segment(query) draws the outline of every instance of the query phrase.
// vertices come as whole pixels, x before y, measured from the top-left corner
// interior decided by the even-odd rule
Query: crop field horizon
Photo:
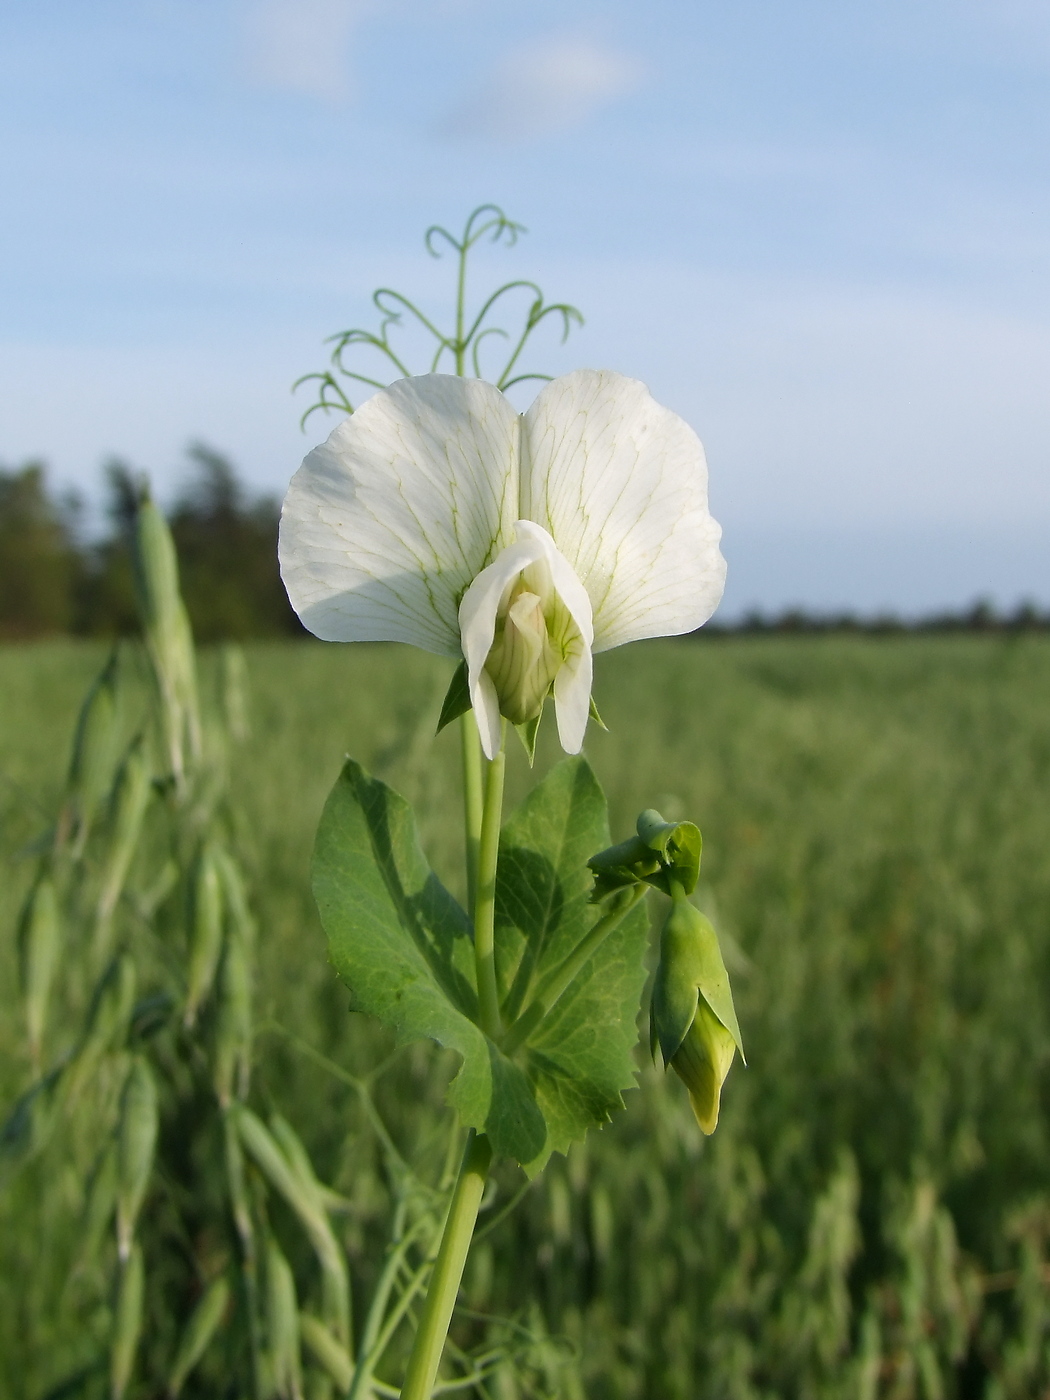
[[[1050,1378],[1050,636],[726,636],[641,643],[596,658],[595,699],[608,731],[591,726],[584,750],[608,796],[613,839],[627,835],[643,807],[699,824],[705,843],[697,901],[718,927],[732,975],[749,1064],[731,1069],[716,1135],[701,1139],[679,1081],[654,1070],[640,1043],[638,1083],[610,1124],[549,1168],[505,1221],[495,1217],[523,1181],[510,1169],[497,1176],[488,1232],[467,1267],[461,1337],[499,1315],[545,1341],[544,1395],[605,1400],[1011,1399],[1046,1395]],[[253,1102],[287,1116],[336,1191],[356,1204],[343,1239],[355,1279],[370,1279],[389,1187],[346,1076],[358,1073],[385,1035],[356,1013],[331,969],[309,886],[310,850],[323,803],[347,752],[415,803],[427,857],[455,894],[461,834],[456,738],[433,732],[453,664],[403,647],[302,642],[247,645],[249,735],[230,758],[230,840],[245,871],[258,933]],[[0,647],[0,1006],[0,1085],[5,1113],[33,1079],[22,1030],[15,931],[40,841],[59,802],[79,706],[108,653],[100,644],[56,641]],[[40,1400],[83,1363],[83,1395],[94,1395],[86,1337],[101,1325],[76,1291],[78,1211],[41,1193],[42,1165],[34,1160],[5,1175],[0,1202],[0,1394]],[[435,1154],[452,1056],[419,1046],[402,1052],[379,1097],[402,1150],[425,1162]],[[530,776],[523,751],[508,764],[508,806],[524,796]],[[549,716],[536,757],[537,773],[560,759]],[[219,687],[219,655],[202,652],[202,691]],[[146,672],[125,647],[132,700]],[[219,1396],[205,1370],[183,1393]],[[512,1400],[511,1382],[476,1394]],[[297,1277],[311,1267],[287,1245]]]

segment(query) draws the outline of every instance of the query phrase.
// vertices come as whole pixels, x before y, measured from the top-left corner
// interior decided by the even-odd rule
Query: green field
[[[503,1314],[552,1339],[546,1393],[628,1400],[756,1400],[760,1397],[1039,1397],[1050,1380],[1050,638],[965,636],[723,638],[644,643],[598,658],[595,697],[609,732],[591,731],[586,751],[608,795],[614,838],[627,834],[642,807],[698,822],[706,839],[698,899],[722,934],[749,1058],[730,1072],[716,1136],[700,1138],[680,1084],[645,1065],[620,1117],[552,1167],[472,1255],[463,1296],[472,1311]],[[400,648],[283,643],[248,648],[252,734],[233,759],[234,841],[249,878],[259,933],[254,1098],[291,1119],[332,1185],[358,1201],[373,1201],[346,1239],[354,1277],[368,1279],[386,1188],[351,1089],[288,1040],[288,1030],[345,1069],[366,1069],[383,1037],[347,1011],[347,995],[332,975],[308,887],[308,858],[320,808],[347,751],[416,802],[431,862],[455,890],[459,851],[458,751],[452,733],[431,737],[451,664]],[[10,1103],[30,1080],[18,1003],[14,925],[34,868],[31,848],[58,804],[78,707],[105,654],[92,646],[60,642],[0,649],[0,920],[2,924],[0,1088]],[[36,1163],[10,1180],[0,1215],[0,1393],[37,1400],[81,1354],[83,1321],[60,1286],[78,1219],[45,1194]],[[386,1092],[385,1107],[407,1150],[432,1153],[448,1060],[407,1051]],[[530,784],[524,754],[512,757],[510,800]],[[557,759],[551,731],[541,739],[538,772]]]

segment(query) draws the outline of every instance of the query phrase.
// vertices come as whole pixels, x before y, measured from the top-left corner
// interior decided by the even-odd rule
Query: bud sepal
[[[590,902],[597,903],[616,891],[641,882],[669,895],[676,886],[686,895],[691,894],[698,880],[703,839],[698,827],[690,822],[666,822],[655,809],[647,809],[637,818],[636,835],[595,855],[587,863],[595,878]]]
[[[687,900],[680,887],[673,893],[673,904],[661,935],[660,957],[652,997],[649,1041],[654,1058],[658,1045],[665,1067],[673,1067],[688,1089],[693,1110],[701,1130],[709,1136],[717,1125],[722,1087],[737,1049],[744,1061],[742,1041],[728,977],[713,925]]]

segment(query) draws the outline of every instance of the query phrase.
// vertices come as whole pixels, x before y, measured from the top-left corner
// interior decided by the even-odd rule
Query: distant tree
[[[133,634],[138,630],[130,547],[130,532],[135,516],[136,504],[145,484],[145,478],[122,459],[112,458],[103,466],[106,488],[106,515],[110,528],[105,538],[90,548],[74,602],[74,628],[78,633],[96,636],[111,636]]]
[[[279,574],[277,559],[278,503],[268,496],[249,500],[229,459],[198,442],[188,450],[195,470],[176,503],[169,520],[179,556],[183,593],[196,636],[203,642],[228,637],[257,637],[299,634],[302,629],[289,605]]]
[[[48,492],[44,465],[39,462],[30,462],[17,469],[0,468],[0,638],[27,638],[68,631],[73,620],[73,595],[83,568],[75,541],[71,511],[55,501]]]

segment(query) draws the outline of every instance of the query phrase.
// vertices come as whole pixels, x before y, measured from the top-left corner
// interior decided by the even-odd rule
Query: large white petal
[[[708,511],[706,462],[699,438],[681,418],[654,401],[643,383],[612,372],[582,370],[554,380],[542,390],[524,418],[519,513],[547,529],[584,584],[593,606],[595,652],[641,638],[684,633],[699,626],[713,614],[724,589],[725,564],[718,547],[721,530]]]
[[[464,589],[512,537],[517,508],[520,425],[513,408],[492,384],[445,375],[429,375],[403,380],[376,394],[334,430],[326,442],[308,455],[290,485],[282,511],[279,550],[282,577],[293,606],[306,627],[323,640],[400,640],[440,654],[459,654],[458,602]]]

